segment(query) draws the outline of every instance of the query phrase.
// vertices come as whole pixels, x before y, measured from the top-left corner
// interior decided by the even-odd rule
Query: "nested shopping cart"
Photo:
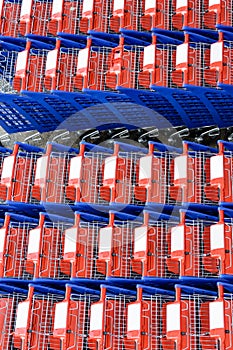
[[[180,149],[162,144],[150,141],[149,146],[148,154],[140,158],[139,161],[138,182],[136,186],[134,186],[134,193],[135,199],[141,202],[167,203],[171,201],[169,197],[169,183],[171,180],[172,176],[171,172],[172,162],[174,162],[175,157],[179,155],[182,151]],[[170,191],[171,193],[171,186]]]
[[[3,35],[15,37],[19,36],[19,20],[21,9],[22,1],[20,0],[2,0],[0,6],[0,29],[1,35]]]
[[[184,2],[174,1],[174,13],[172,17],[172,22],[173,28],[177,30],[182,30],[183,26],[187,26],[200,29],[204,27],[203,24],[203,20],[205,17],[205,15],[208,10],[208,0],[200,0],[202,1],[196,0],[192,1],[189,0]]]
[[[135,30],[133,31],[141,30],[141,25],[140,21],[142,16],[143,16],[145,9],[145,1],[139,0],[129,0],[123,1],[113,0],[113,7],[110,20],[110,30],[115,32],[119,32],[122,28],[130,30]]]
[[[136,300],[136,292],[134,291],[107,285],[101,285],[101,295],[99,301],[92,304],[90,310],[90,325],[88,337],[88,346],[90,350],[112,349],[116,350],[125,349],[135,349],[135,347],[131,347],[126,338],[127,324],[127,305]]]
[[[59,339],[53,339],[53,325],[55,321],[54,314],[55,304],[64,299],[64,292],[60,290],[50,288],[45,286],[33,284],[29,284],[24,300],[20,301],[15,305],[15,309],[10,322],[12,324],[11,339],[11,346],[9,349],[31,350],[36,349],[60,349]]]
[[[174,13],[173,4],[174,6],[174,1],[170,2],[168,2],[165,0],[145,0],[145,8],[140,20],[142,29],[147,31],[152,29],[153,28],[158,28],[162,29],[171,30],[172,28],[172,21],[171,23],[173,13]]]
[[[104,160],[111,156],[113,152],[112,150],[98,145],[95,145],[84,142],[81,142],[79,151],[78,155],[70,160],[69,177],[67,191],[70,189],[69,193],[67,193],[67,197],[76,202],[103,203],[107,202],[105,199],[100,197],[100,190],[102,185],[103,179],[103,172]]]
[[[208,315],[209,305],[216,302],[217,297],[217,293],[209,290],[200,289],[193,287],[189,287],[182,285],[176,285],[176,297],[175,301],[168,302],[165,306],[165,331],[166,329],[165,337],[161,339],[162,345],[162,349],[167,349],[167,340],[170,344],[172,343],[171,349],[176,348],[182,350],[186,350],[191,349],[195,350],[204,349],[219,349],[216,338],[212,337],[209,331],[209,320]],[[217,315],[213,316],[217,319]]]
[[[38,158],[41,157],[44,150],[38,147],[32,146],[18,142],[16,142],[14,146],[13,153],[4,159],[2,168],[1,181],[1,186],[5,187],[7,194],[5,199],[20,202],[36,202],[36,198],[33,195],[33,184],[34,180],[36,163]]]
[[[168,269],[167,262],[170,253],[168,245],[169,241],[168,237],[172,229],[177,226],[178,221],[178,217],[174,216],[147,210],[144,210],[144,219],[143,224],[134,228],[133,237],[133,244],[131,264],[132,271],[138,274],[138,277],[161,277],[172,278],[177,277],[178,267],[178,261],[170,261],[170,269]]]
[[[127,324],[125,345],[127,349],[141,349],[148,350],[153,349],[157,350],[161,349],[174,350],[174,344],[172,340],[166,339],[166,305],[170,302],[174,302],[175,298],[175,292],[173,291],[142,285],[137,285],[137,300],[130,302],[127,306]]]
[[[65,297],[54,305],[53,314],[52,334],[49,349],[54,350],[87,350],[91,348],[92,341],[88,342],[89,331],[92,324],[98,324],[101,314],[98,313],[95,319],[91,322],[90,314],[92,306],[99,301],[101,291],[88,288],[83,286],[71,284],[67,284]]]
[[[29,231],[34,228],[38,225],[38,220],[26,216],[15,214],[10,212],[6,212],[5,217],[5,221],[0,230],[0,277],[9,278],[14,278],[18,279],[21,278],[25,279],[29,278],[29,274],[26,270],[27,258],[27,250],[29,239]]]
[[[171,178],[170,181],[170,197],[179,202],[190,202],[197,203],[214,204],[218,203],[218,194],[210,190],[210,194],[208,194],[208,190],[210,182],[210,163],[211,157],[217,153],[216,149],[206,146],[186,141],[183,141],[183,154],[175,158],[170,167]]]
[[[233,172],[232,165],[233,145],[232,143],[220,140],[218,143],[218,154],[210,158],[210,180],[209,187],[206,188],[206,195],[211,199],[213,195],[218,196],[218,200],[222,202],[232,202],[233,198],[233,189],[232,176]]]
[[[221,0],[220,1],[216,1],[212,2],[210,0],[207,4],[206,9],[204,16],[204,23],[205,27],[216,30],[215,29],[217,24],[221,24],[227,26],[232,26],[232,0],[221,1]]]

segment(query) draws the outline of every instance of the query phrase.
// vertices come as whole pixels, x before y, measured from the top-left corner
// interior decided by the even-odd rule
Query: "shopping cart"
[[[145,277],[159,277],[174,278],[178,276],[174,271],[178,272],[179,266],[177,261],[173,261],[173,266],[171,264],[169,271],[167,267],[167,259],[169,255],[168,246],[169,241],[168,237],[173,227],[176,227],[178,218],[170,215],[144,210],[144,220],[142,225],[134,228],[133,240],[133,248],[131,266],[132,264],[132,270],[140,276]],[[172,264],[172,261],[169,262]]]
[[[48,142],[46,148],[45,154],[38,158],[36,162],[35,169],[35,173],[34,180],[31,184],[32,188],[32,196],[39,201],[47,202],[62,203],[69,203],[70,201],[66,196],[66,188],[68,184],[68,180],[69,168],[70,159],[78,153],[78,149],[73,148],[53,142]]]
[[[18,142],[15,142],[14,149],[12,155],[5,158],[3,162],[1,178],[1,186],[5,188],[7,192],[6,199],[9,200],[19,202],[28,202],[33,203],[38,202],[33,194],[33,187],[35,172],[35,168],[37,159],[41,156],[44,150],[38,147],[32,146]]]
[[[169,198],[169,182],[172,176],[170,171],[172,163],[177,154],[181,153],[181,150],[177,148],[165,145],[164,144],[150,141],[149,146],[148,154],[144,156],[139,159],[139,167],[138,184],[134,188],[134,195],[137,200],[141,202],[148,202],[161,203],[172,202]],[[172,191],[171,186],[170,191]]]
[[[101,285],[101,293],[100,300],[92,304],[90,310],[90,324],[88,340],[88,346],[90,350],[111,349],[118,350],[126,348],[127,349],[135,349],[135,347],[131,347],[127,342],[126,336],[127,324],[127,305],[136,300],[136,292],[108,285]]]
[[[145,1],[137,0],[127,0],[125,1],[113,0],[113,7],[111,15],[110,24],[110,29],[114,32],[119,32],[122,28],[136,31],[141,29],[140,22],[141,17],[144,13],[145,7]],[[151,29],[150,27],[149,30]]]
[[[90,317],[90,311],[92,307],[99,299],[100,292],[92,289],[76,285],[67,284],[65,297],[62,301],[55,303],[54,314],[54,319],[50,348],[52,350],[86,350],[91,348],[88,345],[88,337],[91,324]],[[98,323],[99,319],[102,316],[98,313],[97,318],[93,322]]]
[[[80,145],[79,154],[75,157],[70,160],[69,177],[67,189],[67,197],[76,202],[101,203],[105,203],[108,201],[105,199],[100,197],[100,190],[102,185],[103,179],[103,173],[104,160],[112,154],[112,150],[98,145],[95,145],[84,142],[81,142]]]
[[[40,278],[63,279],[70,279],[70,263],[63,261],[64,237],[65,230],[68,230],[73,224],[73,219],[59,216],[57,215],[45,213],[40,213],[39,225],[35,228],[31,229],[28,234],[28,244],[26,248],[26,257],[25,270],[28,274],[29,278]]]
[[[152,349],[157,350],[161,349],[174,350],[174,343],[168,339],[165,340],[166,334],[166,330],[165,326],[166,322],[166,316],[165,309],[167,304],[174,301],[175,297],[174,291],[164,290],[159,288],[155,288],[143,285],[137,285],[137,300],[128,304],[127,307],[127,325],[125,345],[127,349],[141,349],[148,350]]]
[[[11,349],[29,350],[38,349],[60,349],[59,339],[53,339],[53,325],[55,321],[54,313],[55,305],[64,298],[64,292],[56,289],[49,288],[44,286],[33,284],[29,284],[27,296],[26,296],[25,300],[18,302],[14,309],[16,309],[11,321],[15,325],[11,334],[12,340]]]
[[[213,244],[211,240],[211,226],[217,223],[218,219],[217,217],[210,215],[196,212],[189,210],[180,210],[180,224],[171,228],[170,232],[168,232],[167,239],[168,254],[166,260],[167,270],[178,276],[210,277],[218,277],[220,273],[219,265],[217,257],[211,256],[211,243]]]
[[[2,0],[0,6],[0,29],[1,35],[16,37],[19,35],[19,20],[22,2],[22,0]]]
[[[211,200],[207,193],[210,182],[210,159],[217,153],[217,149],[187,141],[183,141],[183,154],[175,158],[172,162],[170,168],[171,177],[170,182],[170,197],[178,202],[183,202],[206,203],[204,204],[213,203],[218,203],[218,195],[217,191],[212,191],[211,196]]]
[[[30,35],[28,37],[26,48],[18,54],[17,60],[14,65],[12,75],[13,85],[14,89],[18,91],[25,90],[38,92],[42,92],[46,90],[45,81],[46,59],[49,52],[53,50],[55,46],[56,39]]]
[[[33,34],[45,36],[48,34],[48,23],[52,13],[52,0],[22,0],[21,9],[19,17],[17,18],[19,23],[19,35],[23,36],[30,33]]]
[[[216,300],[217,297],[216,292],[180,285],[176,285],[176,300],[169,302],[165,305],[165,324],[166,334],[165,338],[161,340],[163,349],[167,349],[167,342],[172,343],[171,350],[175,347],[179,349],[191,349],[195,350],[204,349],[218,349],[217,341],[212,337],[210,336],[209,329],[208,313],[209,305]],[[218,319],[217,314],[214,318]]]
[[[173,2],[169,2],[165,0],[145,0],[145,9],[143,14],[142,12],[141,22],[141,26],[143,30],[147,30],[148,31],[154,28],[159,28],[169,30],[173,29],[172,28],[172,22],[171,22],[173,11],[173,7],[174,0]]]
[[[20,279],[26,279],[31,278],[26,270],[27,258],[27,247],[29,239],[29,231],[34,228],[38,225],[38,220],[11,212],[6,212],[5,217],[5,221],[0,230],[0,243],[0,277],[4,277]]]
[[[204,15],[204,23],[205,27],[215,30],[216,26],[216,25],[220,24],[228,26],[232,26],[233,22],[232,21],[232,9],[233,7],[232,0],[228,0],[224,1],[220,0],[219,1],[215,1],[213,2],[209,1],[206,7],[206,11]]]
[[[204,17],[207,10],[206,2],[207,3],[208,1],[203,0],[199,1],[199,0],[190,1],[191,0],[183,2],[175,1],[176,3],[175,8],[175,12],[172,17],[172,23],[173,27],[177,30],[182,30],[183,26],[188,26],[194,28],[203,28],[203,17]]]

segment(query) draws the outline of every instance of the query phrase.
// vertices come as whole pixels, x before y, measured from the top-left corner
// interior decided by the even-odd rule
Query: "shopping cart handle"
[[[184,209],[180,209],[180,213],[183,212],[185,213],[186,219],[196,220],[197,219],[208,220],[218,222],[218,217],[202,213],[189,210]]]
[[[121,151],[130,152],[140,152],[146,154],[148,153],[148,149],[146,148],[144,148],[130,144],[117,141],[116,142],[115,140],[114,145],[119,145],[119,147]]]
[[[217,282],[217,286],[223,286],[224,290],[226,290],[231,293],[233,293],[233,285],[228,283],[222,282]]]
[[[217,141],[218,145],[221,144],[225,147],[223,148],[225,148],[230,151],[233,151],[233,143],[232,142],[222,141],[224,140],[219,140]]]
[[[0,294],[8,292],[6,293],[14,293],[25,294],[27,297],[28,291],[28,290],[13,286],[9,285],[1,284],[0,289]]]
[[[44,216],[46,221],[47,220],[53,222],[59,222],[68,223],[72,225],[73,223],[74,225],[74,220],[72,218],[66,217],[61,216],[53,214],[42,212],[39,213],[39,214]]]
[[[85,150],[95,152],[108,153],[113,154],[113,150],[112,149],[97,145],[83,141],[81,141],[80,144],[85,145]]]
[[[215,291],[193,287],[180,284],[176,284],[175,287],[175,288],[179,288],[181,289],[183,293],[190,295],[191,294],[199,294],[204,295],[217,296],[217,292]]]
[[[135,287],[140,288],[144,291],[142,292],[144,292],[148,294],[158,294],[172,296],[176,297],[175,296],[175,291],[167,290],[155,287],[151,287],[140,284],[139,284]]]
[[[38,219],[32,218],[27,216],[11,213],[13,212],[7,212],[6,211],[5,216],[8,215],[10,216],[10,220],[12,221],[16,220],[14,221],[25,223],[33,223],[38,224]]]
[[[40,293],[47,294],[57,294],[65,296],[65,292],[61,290],[56,289],[44,286],[39,285],[34,283],[30,283],[29,286],[29,287],[33,287],[36,294]]]
[[[11,155],[12,151],[13,150],[4,147],[0,147],[0,153],[10,153]]]
[[[39,147],[30,145],[25,143],[20,142],[16,142],[13,144],[18,145],[19,145],[19,147],[27,152],[33,152],[40,153],[44,153],[44,149]]]
[[[168,152],[180,153],[180,154],[182,153],[182,149],[181,148],[173,147],[169,145],[164,144],[157,142],[150,141],[148,142],[149,146],[151,143],[154,147],[154,149],[158,149],[156,150],[163,152],[169,151]]]
[[[224,218],[225,216],[225,215],[231,218],[233,218],[233,207],[231,210],[230,208],[226,208],[220,205],[219,208],[220,211],[221,209],[224,213]]]
[[[158,221],[163,220],[176,221],[174,222],[179,221],[179,218],[178,217],[167,214],[162,213],[148,210],[144,210],[144,213],[148,213],[149,215],[149,220]]]
[[[52,150],[54,151],[71,153],[77,153],[78,155],[79,151],[79,150],[75,148],[73,148],[69,146],[64,145],[53,142],[48,142],[47,141],[46,148],[51,145],[52,146]]]
[[[114,218],[118,220],[128,221],[127,220],[133,221],[136,220],[140,222],[143,222],[142,217],[134,215],[124,213],[111,210],[110,209],[109,214],[111,213],[114,214]]]
[[[82,286],[78,285],[70,284],[66,284],[66,287],[70,287],[72,290],[73,291],[77,292],[81,294],[87,294],[96,295],[100,295],[100,290],[96,290]],[[77,282],[78,284],[78,281]]]
[[[214,148],[207,146],[192,142],[188,141],[183,141],[183,145],[188,145],[188,148],[190,148],[194,151],[201,151],[206,152],[208,151],[214,153],[218,153],[218,150]]]
[[[101,290],[102,288],[107,289],[105,290],[109,293],[111,293],[115,295],[123,294],[124,295],[129,295],[136,296],[137,292],[135,291],[126,289],[113,286],[112,286],[105,284],[101,284],[100,286]]]
[[[84,213],[80,211],[75,211],[76,216],[77,215],[80,215],[81,219],[85,221],[93,221],[109,223],[109,219],[108,217],[104,217],[91,214],[87,213]]]

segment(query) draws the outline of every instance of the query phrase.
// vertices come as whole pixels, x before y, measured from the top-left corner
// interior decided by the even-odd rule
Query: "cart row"
[[[51,288],[41,285],[32,284],[26,289],[1,284],[0,293],[0,345],[2,349],[14,349],[27,350],[31,349],[58,350],[91,350],[112,350],[135,349],[146,350],[175,349],[183,350],[188,349],[198,350],[216,349],[229,350],[233,348],[233,331],[232,327],[233,299],[233,288],[231,284],[219,282],[217,292],[183,285],[177,285],[170,290],[138,284],[136,288],[130,290],[109,285],[101,285],[101,290],[88,288],[82,285],[67,284],[65,291]]]
[[[186,25],[197,28],[207,28],[214,29],[217,24],[232,26],[232,0],[222,0],[214,1],[203,0],[181,1],[175,0],[168,2],[164,0],[127,0],[123,1],[115,0],[106,0],[102,1],[98,0],[63,0],[59,1],[55,0],[2,0],[0,7],[1,20],[0,23],[1,33],[7,36],[23,36],[30,33],[38,35],[55,36],[59,32],[64,32],[72,34],[86,33],[90,30],[112,33],[118,33],[121,28],[133,30],[148,31],[155,27],[170,30],[181,30],[184,25]]]

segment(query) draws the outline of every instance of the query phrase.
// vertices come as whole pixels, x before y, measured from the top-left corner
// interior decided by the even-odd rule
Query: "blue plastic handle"
[[[140,152],[146,154],[148,153],[148,149],[126,143],[121,142],[117,141],[115,141],[114,144],[118,144],[120,146],[120,150],[127,152]]]
[[[223,144],[225,146],[223,147],[230,151],[233,151],[233,143],[231,142],[224,141],[222,140],[218,140],[217,144],[218,142],[218,146],[219,144]]]
[[[109,219],[106,217],[99,216],[91,214],[78,211],[75,211],[75,214],[80,215],[81,219],[88,222],[96,221],[99,222],[109,223]]]
[[[66,287],[70,287],[72,290],[73,291],[74,291],[81,294],[100,295],[100,290],[96,290],[86,287],[78,285],[72,284],[66,284]],[[77,281],[78,283],[78,280]]]
[[[199,219],[212,221],[216,222],[218,221],[218,217],[217,216],[213,216],[206,214],[189,210],[183,209],[181,209],[180,212],[185,212],[186,219],[196,220]]]
[[[77,153],[78,155],[79,151],[79,150],[75,148],[73,148],[69,146],[64,145],[53,142],[47,142],[47,146],[52,145],[52,149],[59,152],[70,153]]]
[[[158,221],[164,220],[169,221],[179,221],[179,218],[175,216],[172,216],[168,214],[161,213],[148,210],[144,210],[144,213],[148,213],[149,215],[149,220]]]
[[[176,288],[180,288],[182,291],[183,292],[189,295],[198,294],[212,296],[217,296],[217,292],[205,289],[198,288],[190,286],[188,286],[180,284],[176,284],[175,287]]]
[[[13,212],[7,212],[6,211],[5,216],[8,215],[10,216],[10,220],[12,221],[16,220],[14,221],[25,223],[33,223],[38,224],[38,219],[32,218],[27,216],[11,213]]]
[[[44,149],[39,147],[30,145],[25,143],[19,142],[15,142],[15,144],[19,145],[19,147],[27,152],[43,153],[44,151]]]
[[[105,147],[93,144],[83,141],[82,141],[79,143],[85,145],[85,150],[95,152],[105,153],[109,153],[112,154],[113,152],[113,150]]]
[[[199,151],[208,152],[206,151],[213,153],[217,153],[218,151],[217,149],[207,146],[203,145],[188,141],[183,141],[183,144],[186,145],[194,151]]]
[[[0,147],[0,153],[10,153],[11,155],[12,151],[13,150],[4,147]]]
[[[57,289],[52,288],[45,286],[39,285],[37,284],[31,283],[30,282],[29,287],[33,287],[36,294],[40,293],[45,294],[54,294],[65,295],[65,292]]]
[[[148,294],[154,295],[156,294],[160,294],[166,296],[175,296],[175,292],[173,291],[163,289],[154,287],[150,287],[142,284],[138,284],[137,287],[137,288],[141,288],[143,291],[144,292]]]
[[[155,146],[153,147],[162,152],[167,152],[182,153],[182,149],[180,148],[175,147],[164,144],[157,142],[149,141],[148,144],[151,144]]]
[[[223,286],[224,290],[226,290],[231,293],[233,293],[233,285],[228,283],[222,282],[218,282],[217,285],[219,286]]]
[[[113,213],[115,218],[115,219],[124,221],[128,221],[128,220],[132,221],[137,220],[138,222],[142,222],[142,218],[139,216],[129,214],[115,211],[110,210],[109,213]]]
[[[4,284],[1,284],[0,289],[0,294],[7,293],[13,294],[14,293],[21,294],[25,294],[26,297],[28,293],[28,290],[13,286]]]
[[[72,218],[60,216],[58,215],[42,212],[40,212],[40,215],[42,215],[46,218],[44,219],[51,222],[60,222],[72,224],[74,223],[74,220]]]
[[[105,288],[108,294],[109,293],[116,295],[120,295],[121,294],[125,295],[136,296],[136,291],[126,289],[106,284],[101,284],[100,288]]]

